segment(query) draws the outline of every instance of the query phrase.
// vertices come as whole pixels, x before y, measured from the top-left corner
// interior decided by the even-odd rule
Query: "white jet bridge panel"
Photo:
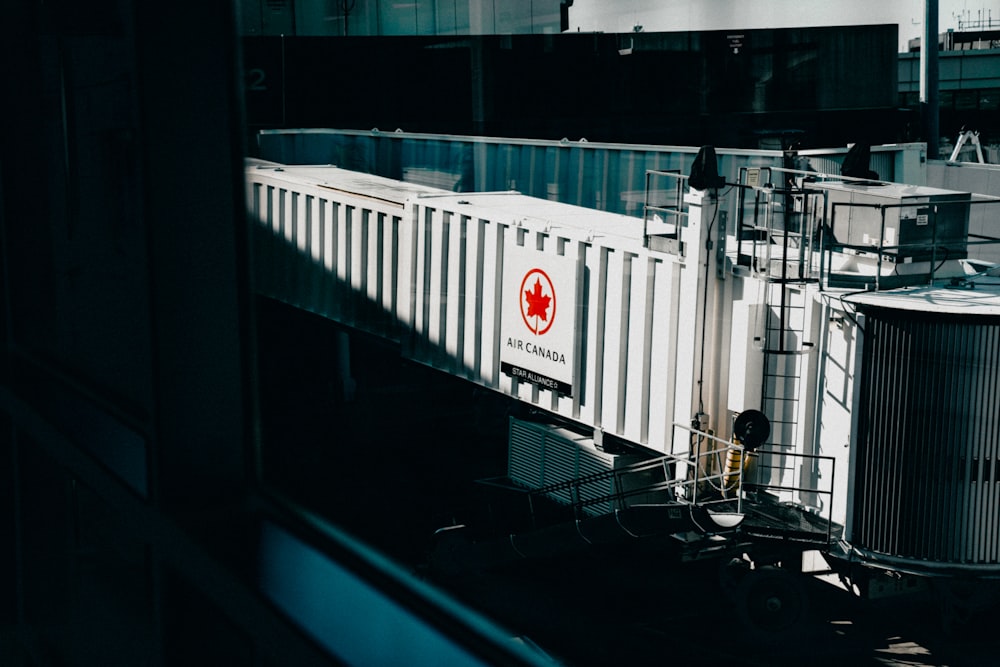
[[[643,220],[525,196],[514,192],[459,194],[329,167],[248,168],[249,210],[259,224],[255,235],[258,287],[261,293],[349,325],[401,341],[406,356],[574,420],[661,451],[670,451],[677,364],[691,364],[690,355],[677,354],[678,293],[684,258],[644,247]],[[573,355],[575,386],[566,394],[501,373],[501,309],[504,289],[514,289],[504,283],[505,257],[525,248],[544,261],[546,257],[572,258],[576,267]]]
[[[674,359],[659,353],[659,365],[653,366],[653,341],[669,350],[674,338],[670,314],[677,306],[675,274],[682,265],[677,257],[643,248],[642,220],[529,197],[511,192],[421,197],[411,200],[413,225],[401,241],[412,260],[404,280],[411,281],[413,343],[408,352],[412,357],[567,417],[663,451],[671,419],[665,387],[673,387]],[[501,373],[501,310],[504,290],[519,288],[504,276],[505,258],[525,247],[545,256],[576,258],[577,298],[575,355],[577,386],[568,395]]]

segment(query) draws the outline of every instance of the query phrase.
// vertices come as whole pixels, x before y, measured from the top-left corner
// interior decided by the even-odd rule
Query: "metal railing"
[[[823,217],[823,194],[807,187],[807,183],[843,178],[817,172],[775,167],[743,168],[738,173],[735,234],[737,243],[733,263],[778,281],[804,282],[817,280],[819,272],[816,235]],[[772,270],[772,259],[780,260],[780,270],[775,274]],[[782,183],[774,184],[775,174],[782,176]],[[747,200],[752,192],[752,201]]]
[[[826,543],[832,543],[834,523],[832,518],[834,487],[836,476],[836,459],[831,456],[759,448],[750,455],[755,459],[755,465],[744,480],[743,489],[746,493],[794,493],[799,499],[797,506],[821,516],[821,510],[826,526]],[[818,479],[829,480],[822,488],[817,485],[788,484],[770,481],[776,477],[781,480],[791,477],[794,481],[796,468],[802,470],[804,462],[810,462],[811,472]],[[827,475],[822,468],[826,463],[830,467]],[[785,461],[776,465],[775,461]],[[767,481],[760,479],[766,475]]]
[[[741,512],[743,469],[728,474],[724,471],[710,472],[712,458],[731,451],[742,455],[743,447],[720,439],[705,432],[700,435],[719,443],[720,449],[706,449],[692,456],[665,455],[612,470],[602,471],[531,489],[527,493],[530,510],[534,516],[536,510],[534,498],[546,497],[570,506],[576,519],[629,507],[629,499],[641,498],[644,503],[659,494],[664,494],[669,500],[705,505],[736,502],[737,510]],[[713,497],[703,491],[700,499],[698,489],[706,484],[713,484],[725,489],[724,495]],[[691,476],[684,474],[689,468],[694,471]],[[606,505],[602,512],[599,505]]]
[[[871,185],[873,181],[818,172],[765,166],[760,168],[740,167],[738,175],[736,248],[731,257],[734,264],[785,282],[819,282],[821,288],[856,285],[867,290],[892,289],[903,285],[932,284],[938,280],[957,277],[946,260],[964,258],[974,249],[985,249],[990,261],[1000,262],[1000,244],[1000,237],[974,233],[961,225],[959,238],[951,228],[941,230],[941,222],[952,207],[981,207],[1000,203],[1000,198],[983,195],[972,195],[959,199],[879,203],[848,201],[829,201],[829,191],[815,185],[825,183],[855,183]],[[919,225],[926,226],[928,237],[917,242],[887,243],[888,217],[914,205],[926,210]],[[871,238],[862,243],[851,239],[851,210],[873,209],[879,217],[879,224],[872,224]],[[834,270],[834,257],[838,254],[874,258],[869,273],[847,274]],[[782,261],[780,274],[771,275],[773,259]],[[949,216],[966,215],[960,211]],[[917,266],[914,259],[924,263]]]
[[[686,466],[690,466],[690,474],[680,480],[684,498],[692,504],[713,504],[737,500],[736,512],[742,512],[744,473],[745,467],[742,463],[746,454],[745,448],[741,445],[721,438],[712,433],[695,428],[691,425],[675,422],[673,428],[687,434],[689,449],[686,456],[674,456]],[[730,455],[739,456],[740,466],[734,471],[727,471],[725,462],[730,460]]]
[[[820,246],[823,252],[820,264],[820,287],[846,286],[847,274],[833,270],[833,258],[836,253],[852,254],[858,257],[874,257],[873,272],[856,275],[854,282],[858,287],[873,291],[920,284],[931,285],[940,280],[967,280],[965,274],[955,275],[955,268],[947,266],[950,259],[966,259],[970,249],[978,247],[1000,247],[1000,238],[973,234],[964,229],[960,239],[952,235],[941,238],[939,221],[950,207],[967,207],[1000,204],[1000,198],[979,195],[964,199],[921,203],[920,208],[927,219],[920,226],[926,226],[930,234],[930,239],[909,243],[887,244],[887,216],[892,212],[915,207],[913,202],[882,204],[855,202],[831,202],[829,226],[824,225]],[[867,243],[849,243],[851,211],[855,209],[874,210],[879,218],[878,235]],[[837,241],[838,234],[842,236],[847,226],[848,242]],[[910,269],[900,272],[901,266]],[[886,273],[888,267],[893,269]]]
[[[683,209],[683,195],[688,176],[677,170],[666,170],[646,169],[645,176],[643,211],[643,247],[650,247],[649,237],[664,237],[676,242],[674,253],[684,256],[683,229],[686,224],[687,213]],[[663,219],[659,221],[662,226],[662,231],[650,230],[650,215],[654,216],[662,215]],[[653,179],[664,179],[668,179],[668,186],[664,189],[653,188]]]
[[[804,511],[825,510],[825,540],[831,544],[834,525],[832,515],[835,472],[834,457],[760,449],[749,452],[742,446],[685,424],[675,423],[674,428],[684,432],[689,440],[690,451],[682,454],[667,454],[616,469],[598,472],[528,490],[526,494],[533,523],[537,526],[537,515],[542,512],[535,501],[543,496],[569,509],[576,520],[625,509],[635,500],[648,505],[652,495],[654,500],[684,503],[702,507],[725,506],[726,510],[743,514],[748,493],[795,493],[802,497],[813,496],[808,504],[798,504]],[[816,470],[826,463],[830,471],[815,476],[826,481],[822,489],[817,485],[786,484],[784,480],[806,461]],[[729,465],[735,455],[737,462],[735,466]],[[749,467],[744,463],[749,460],[756,464]]]

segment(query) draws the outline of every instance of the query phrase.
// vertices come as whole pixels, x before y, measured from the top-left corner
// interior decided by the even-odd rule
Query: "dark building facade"
[[[858,27],[665,33],[520,35],[349,38],[265,37],[244,39],[249,127],[325,127],[498,136],[687,145],[709,144],[754,148],[774,137],[788,136],[807,147],[838,145],[861,140],[874,143],[896,141],[899,128],[905,125],[897,109],[896,25]]]

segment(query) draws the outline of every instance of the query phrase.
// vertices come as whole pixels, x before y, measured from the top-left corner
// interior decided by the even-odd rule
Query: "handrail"
[[[675,226],[678,245],[678,254],[683,255],[682,229],[683,227],[682,220],[687,214],[682,210],[683,198],[683,185],[689,177],[678,170],[666,170],[646,169],[645,176],[643,210],[643,247],[648,248],[650,235],[648,225],[648,211],[658,211],[668,215],[674,215],[677,219]],[[674,203],[662,206],[650,203],[651,180],[654,175],[676,179],[674,190]]]
[[[800,238],[804,248],[799,257],[800,280],[818,281],[821,289],[828,287],[833,268],[833,253],[849,251],[875,256],[874,274],[859,274],[870,290],[892,289],[899,286],[897,281],[883,281],[883,267],[891,257],[922,253],[929,264],[927,272],[903,272],[919,279],[926,275],[927,285],[937,281],[946,261],[975,247],[1000,245],[1000,238],[971,234],[967,228],[961,239],[942,238],[939,220],[948,207],[967,206],[972,210],[980,206],[1000,203],[1000,197],[970,193],[961,199],[916,201],[884,203],[845,201],[828,202],[828,191],[817,184],[834,182],[878,186],[893,185],[889,182],[773,166],[741,167],[738,176],[737,225],[737,263],[742,257],[757,258],[761,255],[769,268],[772,248],[769,243],[762,251],[758,248],[760,231],[769,236],[774,232],[769,216],[759,225],[758,220],[762,197],[773,198],[779,195],[809,198],[822,195],[825,202],[820,212],[807,205],[803,206],[802,215],[812,219],[797,232],[779,230],[785,241],[791,236]],[[887,212],[896,209],[909,208],[915,205],[927,210],[929,239],[916,243],[890,245],[886,243]],[[880,218],[871,233],[879,236],[868,244],[844,243],[832,239],[832,234],[843,227],[844,208],[876,209]],[[777,185],[771,182],[773,173],[787,174],[796,177]],[[751,246],[749,254],[744,253],[743,244],[747,241],[740,232],[746,230],[758,230],[748,236]],[[752,204],[754,222],[745,223],[746,209]],[[749,202],[745,193],[754,190],[754,200]],[[756,170],[755,178],[750,178],[750,170]],[[782,257],[783,262],[788,262],[787,251]]]
[[[797,452],[789,452],[764,448],[758,448],[755,453],[759,456],[765,454],[788,457],[800,460],[827,461],[830,465],[830,471],[828,489],[786,485],[780,484],[758,484],[752,481],[747,483],[747,486],[773,491],[783,491],[812,493],[829,497],[829,502],[826,503],[827,510],[825,519],[827,526],[827,544],[831,543],[833,523],[832,518],[833,504],[832,500],[834,492],[836,475],[836,458],[832,456]],[[782,470],[786,468],[774,466],[765,466]]]
[[[822,235],[831,234],[831,239],[822,238],[819,245],[823,253],[820,263],[820,285],[828,287],[833,270],[833,254],[837,252],[852,251],[859,255],[872,255],[876,257],[874,275],[865,275],[871,279],[869,290],[880,291],[884,286],[882,269],[888,257],[910,257],[920,253],[929,256],[927,272],[916,272],[905,274],[917,277],[926,276],[926,285],[933,285],[942,268],[953,253],[960,256],[972,247],[1000,245],[1000,238],[970,234],[967,229],[962,239],[939,239],[938,219],[947,206],[973,206],[1000,203],[1000,198],[981,195],[971,195],[966,199],[921,202],[921,207],[926,208],[931,237],[928,241],[892,245],[885,243],[887,210],[913,207],[913,202],[883,203],[852,202],[848,201],[830,203],[830,223],[823,226]],[[863,244],[839,242],[832,238],[834,231],[838,229],[838,211],[849,210],[854,208],[876,209],[880,217],[879,236],[873,243]],[[972,235],[983,240],[971,240]],[[899,285],[891,285],[885,289],[891,289]],[[944,258],[939,257],[940,252],[944,252]]]
[[[533,498],[537,496],[550,496],[568,490],[570,494],[570,503],[577,518],[584,507],[607,502],[615,502],[622,508],[624,499],[642,494],[685,487],[691,487],[690,504],[698,504],[698,488],[705,483],[719,482],[717,488],[729,487],[726,479],[729,475],[723,470],[707,474],[702,471],[702,460],[732,451],[743,452],[743,447],[708,433],[679,424],[674,424],[690,430],[699,437],[714,441],[722,446],[698,452],[695,456],[680,456],[669,454],[638,462],[617,469],[602,471],[528,490],[528,502],[533,507]],[[634,489],[624,490],[618,480],[627,476],[662,468],[664,472],[664,481],[644,485]],[[705,501],[701,504],[737,501],[737,511],[742,511],[742,491],[743,470],[741,466],[736,474],[736,480],[722,497]],[[581,494],[582,488],[606,480],[615,480],[614,491],[585,498]],[[693,478],[672,478],[669,464],[693,465]]]
[[[697,438],[698,443],[695,455],[685,462],[694,465],[693,478],[690,482],[692,487],[692,504],[698,504],[698,492],[703,483],[718,479],[725,479],[724,473],[704,475],[700,477],[701,459],[708,457],[717,457],[722,453],[737,452],[742,456],[746,450],[743,446],[718,437],[714,433],[706,432],[684,423],[674,422],[673,426],[689,433],[689,437]],[[735,487],[735,496],[738,501],[738,511],[742,511],[742,491],[744,466],[741,465],[738,470],[738,477]],[[716,442],[716,447],[702,451],[702,443],[705,440]]]
[[[748,258],[750,271],[767,274],[769,280],[801,283],[818,281],[819,270],[815,264],[819,258],[815,252],[815,226],[809,222],[816,218],[814,199],[822,194],[793,181],[777,186],[772,182],[772,172],[805,176],[813,180],[830,175],[800,170],[765,166],[761,167],[741,167],[737,178],[736,241],[736,264],[740,263],[744,257]],[[775,201],[779,197],[794,200],[802,200],[801,211],[788,207],[783,211],[781,227],[776,224]],[[781,243],[781,273],[775,278],[770,273],[774,247],[772,240],[779,236]],[[746,222],[748,204],[752,206],[752,222]],[[748,202],[746,192],[753,189],[754,195],[752,204]],[[796,244],[797,253],[790,253],[793,238]],[[795,266],[795,273],[789,277],[790,264]],[[797,230],[794,224],[796,217],[801,217]],[[744,252],[744,245],[749,242],[749,252]]]
[[[605,480],[621,474],[635,473],[657,468],[664,462],[677,459],[669,455],[662,456],[631,464],[622,468],[596,472],[576,478],[570,479],[531,489],[529,494],[541,495],[558,491],[588,483]]]
[[[613,503],[615,509],[627,508],[626,499],[645,494],[687,488],[689,493],[673,495],[674,500],[696,506],[736,502],[738,514],[743,512],[744,491],[751,488],[755,491],[786,491],[816,494],[833,498],[836,461],[833,456],[806,454],[761,448],[748,452],[743,446],[682,423],[675,423],[674,427],[686,431],[701,442],[716,442],[716,447],[704,448],[699,444],[688,455],[666,454],[628,465],[618,469],[601,471],[528,490],[527,496],[534,520],[534,498],[569,491],[567,505],[571,507],[575,518],[580,519],[585,508],[604,503]],[[830,466],[828,488],[793,486],[747,479],[742,463],[735,471],[729,471],[722,463],[731,452],[737,452],[741,456],[752,455],[759,462],[765,454],[801,460],[828,461]],[[663,469],[663,479],[625,490],[621,481],[630,475]],[[826,540],[830,543],[833,528],[832,501],[826,503]],[[613,491],[602,493],[585,487],[607,480],[614,480]],[[674,477],[670,467],[677,464],[688,466],[690,476]],[[699,489],[708,483],[717,493],[709,495]],[[778,466],[768,465],[764,467],[781,470],[794,469],[794,466]],[[718,466],[713,465],[715,458],[720,462]]]

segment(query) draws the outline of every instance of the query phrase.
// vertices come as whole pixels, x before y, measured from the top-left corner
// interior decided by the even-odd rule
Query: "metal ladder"
[[[769,445],[778,450],[791,451],[795,445],[800,415],[799,393],[804,357],[810,350],[812,342],[803,340],[806,322],[806,285],[818,281],[818,272],[814,264],[813,244],[817,217],[822,209],[821,196],[785,183],[783,187],[773,187],[772,177],[784,178],[784,170],[761,169],[756,172],[745,170],[740,173],[741,188],[738,210],[739,261],[764,281],[764,311],[763,370],[761,394],[761,411],[771,420],[772,428]],[[752,205],[745,195],[751,191],[753,195]]]
[[[762,386],[762,411],[770,418],[772,429],[768,444],[774,448],[792,448],[795,443],[800,415],[799,406],[799,392],[803,366],[803,358],[812,343],[802,340],[805,327],[805,296],[801,284],[779,280],[771,280],[766,285],[767,294]]]

